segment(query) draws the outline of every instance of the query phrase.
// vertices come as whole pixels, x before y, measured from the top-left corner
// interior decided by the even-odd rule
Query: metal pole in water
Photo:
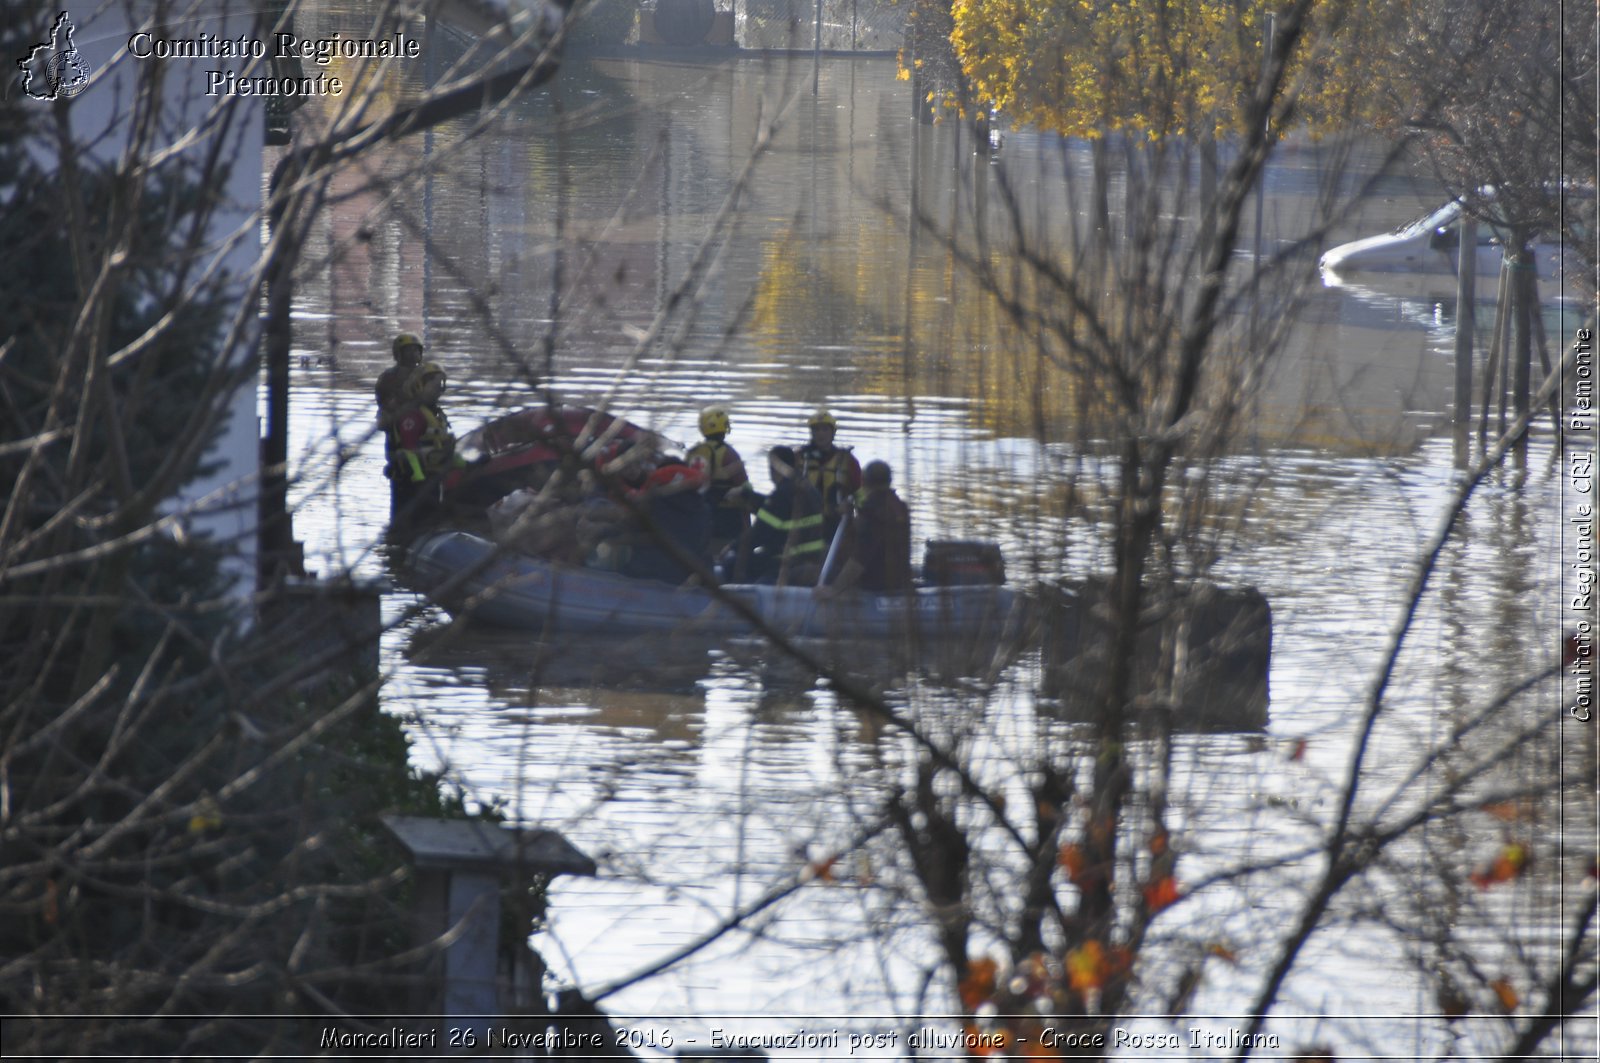
[[[1265,189],[1266,167],[1263,163],[1258,179],[1256,194],[1254,222],[1255,226],[1253,266],[1257,276],[1253,289],[1259,292],[1259,276],[1261,265],[1263,218],[1263,204]],[[1264,29],[1261,73],[1264,80],[1270,67],[1272,43],[1275,30],[1275,14],[1269,13],[1266,18]],[[1259,296],[1255,293],[1252,297],[1252,341],[1254,337],[1255,317]],[[1262,120],[1270,126],[1270,107],[1267,113]]]
[[[1508,271],[1503,257],[1500,273],[1496,302],[1496,313],[1487,362],[1478,440],[1480,449],[1485,446],[1490,413],[1494,400],[1497,372],[1505,344],[1503,339],[1507,323]]]
[[[815,7],[814,27],[813,72],[813,97],[817,96],[819,92],[820,66],[820,55],[823,7],[822,0],[816,0]]]
[[[1530,314],[1531,314],[1532,251],[1526,229],[1519,229],[1513,232],[1515,255],[1512,291],[1514,312],[1513,327],[1515,362],[1511,367],[1513,376],[1513,417],[1520,417],[1529,410],[1531,394],[1532,335]],[[1526,435],[1518,443],[1516,450],[1519,460],[1527,456]]]
[[[1475,287],[1477,267],[1477,220],[1465,215],[1459,224],[1457,303],[1454,344],[1455,370],[1455,463],[1458,468],[1465,467],[1468,459],[1467,447],[1472,411],[1473,356],[1475,333]]]

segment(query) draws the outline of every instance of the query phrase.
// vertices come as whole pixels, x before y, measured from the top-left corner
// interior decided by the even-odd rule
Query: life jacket
[[[421,366],[407,366],[396,364],[384,370],[377,379],[374,390],[380,427],[387,429],[406,409],[407,386],[413,373]]]
[[[391,478],[420,483],[432,476],[446,472],[464,463],[455,455],[455,439],[445,412],[434,404],[414,404],[398,415],[388,430],[391,458],[387,471]]]
[[[821,494],[825,513],[832,522],[846,509],[846,500],[856,500],[862,484],[862,472],[849,447],[834,447],[830,453],[825,454],[816,446],[809,444],[797,449],[801,470],[805,478]]]
[[[742,467],[742,460],[736,451],[721,438],[714,439],[709,437],[692,446],[687,454],[688,459],[703,465],[709,486],[707,493],[708,500],[714,505],[741,508],[738,500],[730,501],[727,497],[732,490],[748,482],[748,478]]]

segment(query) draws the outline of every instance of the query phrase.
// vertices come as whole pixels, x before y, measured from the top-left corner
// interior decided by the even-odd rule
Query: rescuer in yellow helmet
[[[837,447],[834,442],[838,424],[837,418],[825,408],[819,408],[809,417],[810,441],[798,450],[799,473],[823,496],[826,540],[831,541],[843,516],[855,502],[862,487],[862,470],[850,447]]]
[[[713,405],[702,410],[699,417],[699,428],[704,438],[688,450],[687,457],[690,463],[702,466],[708,485],[706,499],[712,507],[712,551],[714,556],[731,543],[740,540],[749,526],[749,512],[753,498],[747,474],[740,455],[725,439],[732,425],[730,417],[725,407]]]
[[[391,349],[395,364],[384,371],[376,381],[375,394],[379,412],[380,427],[388,428],[388,424],[407,404],[406,386],[416,368],[422,364],[424,345],[417,335],[404,331],[394,338]]]

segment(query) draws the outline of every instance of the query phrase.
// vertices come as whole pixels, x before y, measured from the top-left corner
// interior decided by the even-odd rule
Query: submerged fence
[[[789,48],[808,49],[814,47],[834,51],[896,51],[904,44],[908,4],[884,0],[759,0],[734,0],[736,40],[741,47],[755,49]]]
[[[832,53],[888,54],[898,51],[905,43],[910,0],[654,0],[638,6],[623,6],[623,0],[601,0],[583,16],[588,26],[591,43],[731,47],[754,51],[824,51]]]

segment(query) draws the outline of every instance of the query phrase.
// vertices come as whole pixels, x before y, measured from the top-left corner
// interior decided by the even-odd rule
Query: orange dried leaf
[[[1170,875],[1164,875],[1144,887],[1144,898],[1147,910],[1152,916],[1176,902],[1182,895],[1175,878]]]
[[[825,882],[831,883],[835,881],[833,871],[838,859],[837,854],[815,862],[808,868],[811,878]]]
[[[1236,952],[1223,942],[1212,942],[1207,945],[1208,954],[1223,960],[1230,965],[1237,966],[1238,960]]]
[[[1069,878],[1075,884],[1080,880],[1085,866],[1085,857],[1078,845],[1069,842],[1062,845],[1058,855],[1058,861],[1061,867],[1066,870]]]
[[[998,963],[990,957],[982,957],[968,963],[966,976],[959,982],[958,991],[964,1007],[969,1011],[974,1011],[990,1000],[995,992],[998,969]]]
[[[1067,954],[1066,967],[1071,988],[1079,992],[1100,989],[1105,983],[1107,971],[1105,949],[1097,940],[1090,940]]]
[[[1148,844],[1150,853],[1155,856],[1160,856],[1166,853],[1169,845],[1167,832],[1163,829],[1157,831],[1152,835]]]
[[[1018,966],[1017,973],[1020,977],[1021,984],[1019,994],[1030,998],[1044,995],[1050,987],[1051,975],[1047,960],[1043,953],[1035,952],[1028,957]]]
[[[1490,987],[1495,993],[1498,1001],[1504,1011],[1508,1013],[1515,1011],[1520,1002],[1520,997],[1507,978],[1499,978],[1490,983]]]
[[[1473,871],[1469,876],[1469,880],[1480,889],[1487,889],[1491,886],[1510,881],[1520,876],[1530,862],[1529,853],[1523,845],[1514,842],[1505,844],[1490,862]]]
[[[1526,818],[1526,810],[1516,802],[1509,800],[1505,801],[1495,802],[1482,806],[1482,810],[1494,818],[1503,822],[1510,823],[1517,822]]]
[[[1298,763],[1303,761],[1309,744],[1305,738],[1298,738],[1293,742],[1289,755],[1289,761]]]

